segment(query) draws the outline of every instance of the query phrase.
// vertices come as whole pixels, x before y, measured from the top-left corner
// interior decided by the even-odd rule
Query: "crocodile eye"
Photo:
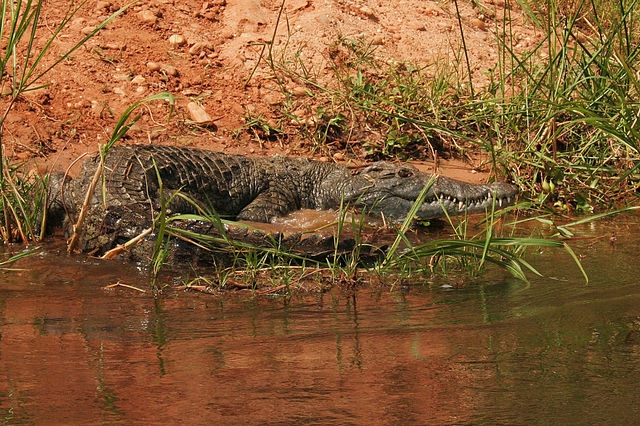
[[[403,178],[412,177],[414,173],[413,172],[412,170],[408,169],[400,169],[397,174],[398,174],[399,177]]]

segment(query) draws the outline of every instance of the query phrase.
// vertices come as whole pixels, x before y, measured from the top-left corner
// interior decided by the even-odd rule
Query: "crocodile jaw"
[[[516,194],[509,193],[504,195],[500,194],[495,194],[491,191],[487,191],[482,197],[476,198],[464,198],[441,193],[437,197],[433,197],[425,201],[418,210],[416,217],[426,219],[445,216],[445,212],[449,215],[454,215],[480,213],[508,206],[514,203],[516,198]]]
[[[440,178],[428,192],[426,199],[416,211],[415,218],[423,220],[456,215],[482,213],[496,209],[505,207],[514,203],[516,199],[518,191],[516,186],[505,183],[496,183],[488,185],[482,185],[470,184],[446,178]],[[372,206],[371,211],[379,213],[392,220],[401,221],[405,219],[416,201],[417,197],[413,198],[408,194],[395,192],[397,193],[387,193],[385,197]]]

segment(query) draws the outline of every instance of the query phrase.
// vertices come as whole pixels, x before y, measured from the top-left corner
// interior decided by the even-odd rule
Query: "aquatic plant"
[[[37,252],[38,247],[26,249],[16,254],[11,255],[5,258],[5,256],[0,257],[0,271],[6,271],[15,270],[11,266],[11,264],[19,260],[30,256]]]

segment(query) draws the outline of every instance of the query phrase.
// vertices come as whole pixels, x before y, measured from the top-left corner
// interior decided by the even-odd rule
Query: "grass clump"
[[[353,39],[339,37],[328,53],[330,68],[330,77],[320,77],[308,68],[300,52],[295,52],[290,59],[286,51],[272,58],[270,64],[286,100],[281,107],[281,118],[277,124],[286,132],[299,132],[313,150],[331,154],[337,152],[346,152],[358,157],[365,156],[371,159],[394,157],[405,159],[431,156],[436,152],[445,153],[457,144],[452,138],[452,127],[432,102],[448,97],[446,93],[452,81],[433,81],[425,71],[406,64],[386,64],[375,56],[375,47],[365,38]],[[452,100],[446,100],[447,104],[452,105]]]
[[[551,2],[543,9],[531,9],[529,17],[543,27],[546,37],[526,55],[518,55],[508,49],[509,34],[505,33],[502,38],[507,56],[514,59],[514,66],[497,77],[489,92],[498,96],[490,101],[489,111],[502,111],[503,133],[494,135],[511,149],[505,153],[507,159],[520,160],[523,164],[519,171],[520,182],[542,201],[553,200],[562,208],[590,211],[594,205],[610,208],[613,201],[629,198],[637,189],[638,145],[638,107],[640,103],[637,31],[635,1],[610,3],[579,1],[571,8],[564,8],[565,2]],[[503,83],[507,77],[512,77],[509,95]]]

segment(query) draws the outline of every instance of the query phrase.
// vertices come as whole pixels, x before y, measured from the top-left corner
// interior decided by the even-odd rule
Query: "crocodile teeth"
[[[464,203],[463,201],[459,201],[458,206],[458,210],[463,210],[464,208]]]

